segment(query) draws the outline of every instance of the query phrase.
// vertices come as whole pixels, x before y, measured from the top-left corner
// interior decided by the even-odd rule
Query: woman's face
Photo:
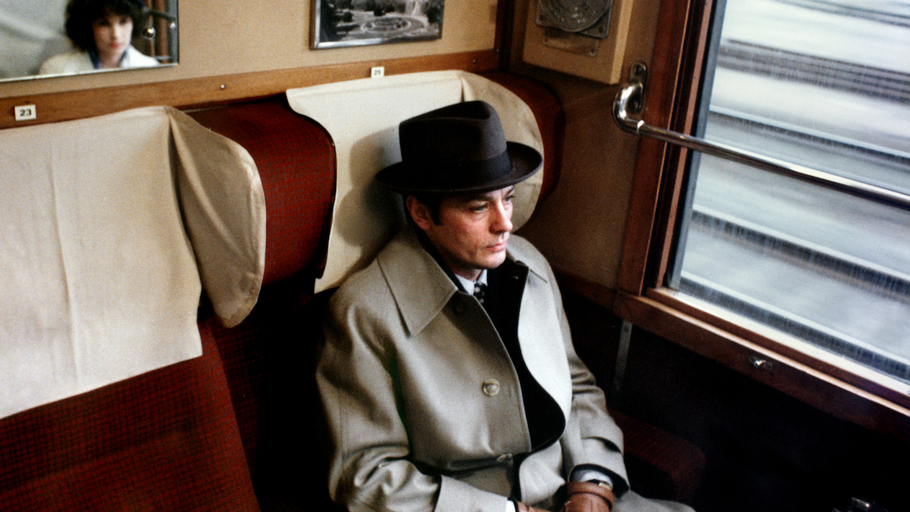
[[[94,21],[92,26],[96,47],[103,67],[118,67],[123,54],[130,44],[133,28],[133,22],[129,16],[110,13],[105,16]]]

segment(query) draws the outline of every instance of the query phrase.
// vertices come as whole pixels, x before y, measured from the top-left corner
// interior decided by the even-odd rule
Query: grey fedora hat
[[[376,175],[377,181],[391,189],[403,193],[459,193],[480,192],[502,188],[521,182],[539,170],[542,164],[542,155],[535,149],[520,143],[506,141],[498,114],[492,106],[482,100],[454,104],[400,122],[399,135],[402,161],[385,168]]]

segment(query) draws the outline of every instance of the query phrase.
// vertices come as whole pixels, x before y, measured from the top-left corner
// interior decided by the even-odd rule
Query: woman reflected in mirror
[[[132,46],[131,41],[138,34],[146,14],[146,7],[142,0],[70,0],[67,5],[65,28],[67,35],[75,47],[73,51],[49,58],[40,68],[40,74],[78,73],[87,71],[155,66],[159,63],[153,58],[143,54]]]

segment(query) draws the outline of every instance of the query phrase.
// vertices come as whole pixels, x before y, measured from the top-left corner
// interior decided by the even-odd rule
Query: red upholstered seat
[[[284,424],[284,412],[300,413],[286,406],[301,402],[302,383],[266,377],[289,368],[275,368],[275,362],[298,364],[306,359],[275,351],[315,346],[304,342],[300,313],[312,291],[314,276],[323,262],[327,231],[334,193],[335,163],[331,139],[320,126],[291,112],[281,101],[266,101],[195,112],[197,119],[246,147],[258,165],[265,193],[267,213],[266,271],[260,301],[249,318],[234,329],[224,329],[204,300],[198,316],[204,356],[0,420],[0,510],[68,510],[256,511],[261,508],[251,475],[260,466],[262,446],[282,438],[276,426]],[[325,486],[314,484],[313,492],[325,493]],[[297,429],[292,438],[299,438],[303,430]]]
[[[241,144],[252,156],[259,170],[266,200],[267,218],[267,235],[265,285],[283,280],[305,270],[312,278],[324,262],[331,208],[334,198],[335,176],[335,159],[334,146],[328,133],[318,124],[291,111],[282,96],[249,103],[237,104],[192,112],[191,116],[202,125]]]
[[[308,503],[313,507],[322,499],[327,507],[326,477],[323,470],[315,479],[303,470],[314,461],[313,420],[321,409],[312,377],[315,360],[317,319],[306,318],[315,280],[324,265],[335,187],[336,168],[334,146],[327,132],[318,124],[291,111],[282,96],[265,100],[198,111],[190,114],[201,124],[243,145],[256,162],[262,180],[267,210],[265,281],[257,306],[246,320],[233,329],[225,329],[213,319],[209,319],[222,356],[249,465],[258,497],[264,510],[298,509]]]
[[[539,201],[547,197],[553,190],[558,182],[561,168],[564,139],[565,120],[562,106],[557,96],[543,83],[516,75],[498,71],[482,73],[482,76],[507,88],[521,98],[531,109],[534,114],[542,137],[544,158],[543,179]]]
[[[324,262],[335,187],[335,155],[331,138],[318,124],[291,111],[281,97],[190,112],[199,123],[242,144],[255,160],[263,183],[267,213],[265,281],[258,302],[250,316],[234,329],[223,328],[204,299],[198,316],[204,356],[0,420],[0,511],[150,510],[185,511],[329,510],[325,468],[321,467],[321,408],[314,387],[315,340],[321,321],[312,305],[314,280]],[[552,190],[557,175],[562,132],[562,112],[555,97],[539,84],[505,75],[489,76],[516,91],[535,110],[544,138],[546,159],[544,195]]]
[[[26,411],[0,421],[0,510],[21,511],[190,510],[234,511],[259,511],[251,482],[220,358],[211,333],[202,329],[203,356],[68,399]]]
[[[213,325],[232,391],[234,404],[260,506],[266,510],[327,510],[327,469],[324,465],[313,475],[311,469],[322,462],[327,449],[312,441],[327,438],[318,434],[323,427],[320,417],[321,408],[313,379],[316,343],[322,319],[309,317],[321,311],[311,305],[313,278],[324,258],[328,222],[333,196],[324,195],[327,183],[333,192],[335,163],[331,140],[319,125],[290,111],[282,97],[190,113],[200,123],[240,143],[250,152],[260,169],[267,205],[266,285],[251,316],[236,328],[226,329]],[[526,79],[510,79],[504,75],[496,78],[507,81],[536,113],[545,139],[545,151],[554,151],[561,146],[562,124],[561,108],[555,97],[541,85]],[[544,194],[552,191],[558,171],[559,156],[548,154]],[[305,145],[308,149],[300,154],[290,149]],[[299,176],[300,169],[309,169],[306,177]]]

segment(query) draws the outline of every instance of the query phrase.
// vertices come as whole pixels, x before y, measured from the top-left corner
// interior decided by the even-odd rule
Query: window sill
[[[783,340],[785,336],[753,322],[688,298],[683,299],[670,289],[650,289],[644,297],[618,292],[612,307],[617,315],[653,333],[828,413],[874,431],[890,434],[903,439],[910,439],[910,387],[906,384],[793,338]]]

